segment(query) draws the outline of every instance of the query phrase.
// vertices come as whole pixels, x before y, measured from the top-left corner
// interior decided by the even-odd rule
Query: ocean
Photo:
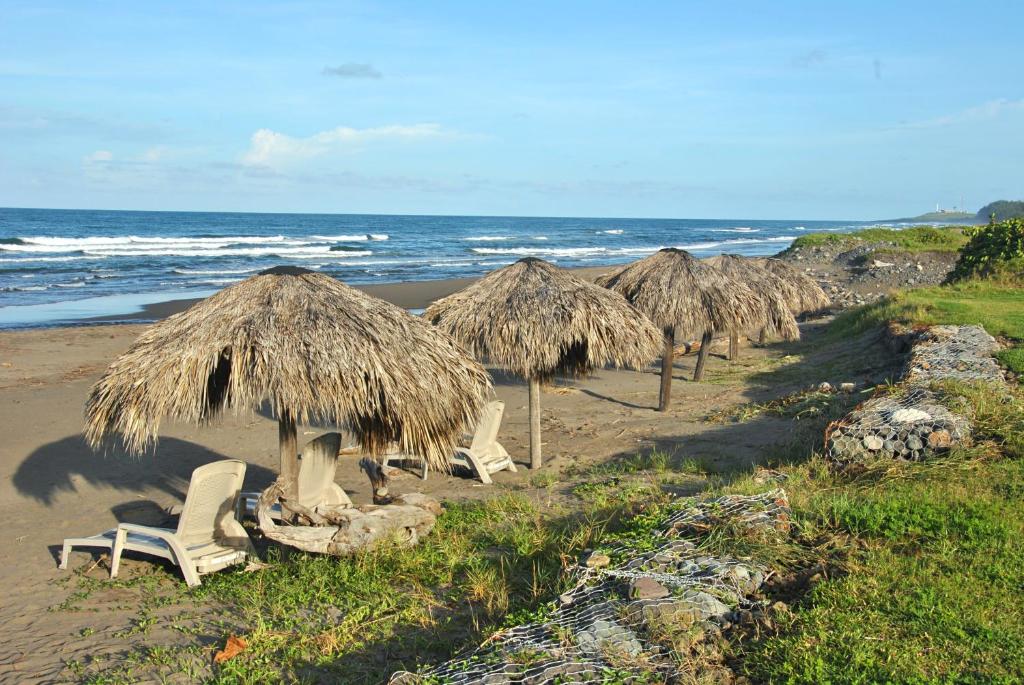
[[[282,214],[14,209],[0,209],[0,328],[74,323],[92,317],[131,313],[143,304],[206,295],[276,264],[294,264],[317,270],[352,284],[414,281],[477,276],[526,256],[540,257],[564,267],[607,265],[633,261],[666,246],[680,247],[702,257],[725,252],[746,255],[771,255],[783,249],[796,237],[806,231],[852,231],[872,224],[857,221],[652,219]]]

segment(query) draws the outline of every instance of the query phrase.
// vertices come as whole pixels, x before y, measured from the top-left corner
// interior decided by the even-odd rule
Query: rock
[[[855,389],[855,383],[849,382],[841,383],[839,387],[840,391],[847,393],[852,393]]]
[[[818,386],[818,391],[824,393],[829,393],[833,391],[833,388],[831,384],[827,382],[821,382]]]
[[[884,441],[879,437],[875,435],[868,435],[863,438],[862,442],[865,448],[872,451],[878,451],[882,449],[884,445]]]
[[[923,448],[923,444],[920,438],[915,435],[912,435],[907,439],[906,444],[907,448],[912,451],[918,451]]]
[[[610,557],[606,554],[594,551],[588,554],[584,560],[584,565],[589,568],[601,568],[609,566],[611,562]]]
[[[899,423],[913,423],[932,419],[932,416],[926,412],[912,408],[896,410],[892,415],[892,421]]]
[[[923,265],[919,263],[917,264],[916,265],[916,269],[920,272],[924,270]]]
[[[871,262],[870,268],[874,269],[881,268],[885,268],[894,266],[895,264],[875,259]]]
[[[641,577],[636,579],[631,583],[629,593],[630,598],[639,600],[648,599],[660,599],[668,596],[672,593],[668,589],[650,577]]]
[[[932,450],[949,448],[952,444],[952,437],[949,431],[944,429],[930,432],[927,437],[927,444]]]
[[[609,653],[623,655],[635,656],[643,653],[643,647],[637,638],[636,633],[610,619],[597,618],[589,625],[576,633],[577,644],[584,653],[601,655]]]

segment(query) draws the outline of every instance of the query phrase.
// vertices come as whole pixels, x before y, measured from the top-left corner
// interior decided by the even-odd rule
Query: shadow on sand
[[[64,493],[76,493],[80,484],[100,485],[137,493],[154,488],[183,502],[192,471],[199,466],[228,457],[191,442],[170,438],[161,438],[155,453],[134,457],[114,448],[106,453],[94,453],[80,436],[75,435],[39,447],[20,464],[12,479],[18,491],[48,506],[53,506],[57,496]],[[259,489],[266,486],[276,477],[276,473],[262,466],[247,464],[246,489]]]

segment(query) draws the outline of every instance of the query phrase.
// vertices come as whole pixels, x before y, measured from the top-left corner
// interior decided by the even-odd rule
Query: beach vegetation
[[[963,248],[949,280],[956,281],[973,277],[997,278],[1004,280],[1019,280],[1024,274],[1024,218],[1014,218],[991,224],[966,229],[965,234],[969,237],[969,241]]]
[[[722,413],[721,421],[753,422],[765,416],[795,421],[790,441],[760,456],[788,493],[791,510],[789,535],[763,535],[744,526],[723,525],[701,539],[700,547],[711,553],[751,558],[774,569],[763,600],[785,603],[756,625],[735,627],[717,647],[733,672],[758,682],[1013,683],[1024,673],[1024,605],[1020,601],[1024,554],[1024,390],[950,381],[932,388],[973,421],[973,443],[956,447],[942,458],[918,463],[872,461],[856,472],[838,472],[819,453],[823,429],[864,395],[801,391]],[[353,683],[383,683],[392,672],[446,660],[504,627],[548,617],[567,582],[565,571],[586,549],[652,549],[662,542],[653,533],[681,483],[710,495],[756,493],[771,487],[758,467],[709,472],[707,457],[699,452],[640,450],[585,468],[568,469],[539,487],[569,486],[557,504],[499,489],[486,500],[449,504],[433,532],[413,548],[383,546],[341,559],[264,548],[265,569],[214,573],[199,588],[187,590],[162,568],[113,584],[80,575],[69,581],[77,589],[58,611],[105,608],[93,590],[113,586],[136,615],[121,636],[134,647],[113,661],[100,655],[68,662],[66,675],[84,682],[129,682],[187,674],[188,679],[219,683],[343,681]],[[843,354],[854,334],[896,320],[911,325],[938,323],[982,323],[991,334],[1024,341],[1024,293],[1009,280],[974,279],[906,292],[837,317],[816,344]],[[244,637],[248,648],[229,660],[213,665],[211,657],[230,635]],[[187,638],[180,646],[153,643],[154,635],[167,627]],[[1021,368],[1024,355],[1014,347],[999,356],[1008,367]],[[607,682],[633,682],[625,671],[611,670]]]
[[[917,226],[905,229],[882,227],[868,228],[849,233],[829,232],[810,233],[796,238],[787,250],[824,246],[847,246],[851,248],[861,244],[884,243],[889,247],[905,252],[956,252],[968,242],[963,227]]]

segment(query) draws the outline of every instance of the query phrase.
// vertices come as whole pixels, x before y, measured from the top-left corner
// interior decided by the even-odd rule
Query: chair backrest
[[[300,459],[298,481],[298,500],[301,505],[310,508],[322,503],[327,488],[334,482],[338,454],[341,448],[342,437],[340,433],[333,432],[324,434],[309,442],[303,450]]]
[[[474,452],[483,452],[496,442],[504,411],[504,403],[500,401],[492,401],[487,403],[483,409],[471,443],[470,450]]]
[[[186,546],[201,544],[216,540],[227,530],[224,522],[235,516],[235,505],[241,489],[247,464],[238,460],[222,460],[198,467],[193,471],[177,529],[177,533]]]

